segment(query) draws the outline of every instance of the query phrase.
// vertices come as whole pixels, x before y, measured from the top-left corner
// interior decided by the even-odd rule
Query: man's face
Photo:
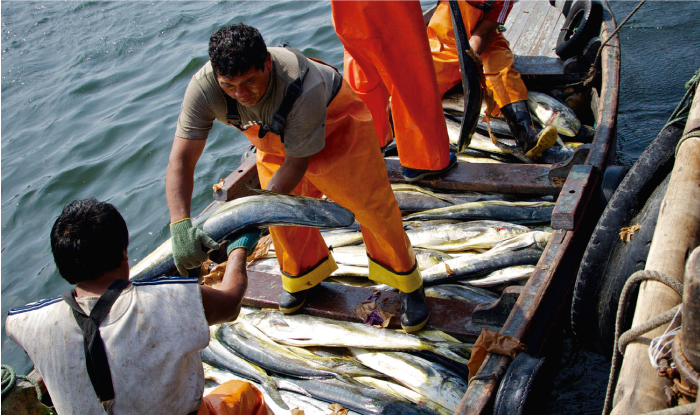
[[[269,81],[271,66],[271,59],[269,55],[261,71],[253,67],[245,73],[235,76],[229,77],[217,75],[217,80],[223,91],[244,106],[251,106],[256,104],[264,94],[268,85]]]

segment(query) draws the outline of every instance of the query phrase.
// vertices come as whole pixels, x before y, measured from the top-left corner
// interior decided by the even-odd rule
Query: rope
[[[641,0],[639,4],[635,8],[623,21],[605,41],[601,45],[596,55],[594,62],[589,70],[588,74],[584,78],[582,82],[586,86],[591,83],[597,74],[597,67],[600,57],[602,51],[604,47],[618,32],[641,7],[647,0]]]
[[[628,280],[623,288],[618,305],[616,320],[615,341],[612,358],[610,374],[603,411],[603,415],[608,415],[612,409],[612,403],[614,388],[617,379],[619,367],[619,359],[622,355],[618,353],[618,346],[626,309],[632,290],[637,283],[647,280],[652,280],[660,282],[672,288],[678,295],[682,296],[682,283],[672,277],[658,271],[646,270],[636,271]],[[672,316],[668,318],[669,311],[651,320],[659,325],[650,328],[650,330],[660,326],[672,320]],[[631,341],[642,333],[634,333],[639,330],[639,326],[631,329],[626,333],[625,340],[633,334],[637,334],[627,342]],[[672,309],[674,314],[677,311]],[[663,321],[667,317],[668,321]],[[651,321],[644,324],[648,325]],[[632,334],[626,335],[631,332]]]
[[[661,369],[660,360],[671,353],[671,349],[676,335],[681,329],[680,325],[675,327],[676,328],[671,329],[675,324],[675,320],[681,313],[682,307],[680,306],[674,307],[676,311],[674,316],[664,333],[651,341],[647,353],[652,367],[656,370]]]
[[[692,403],[686,405],[678,406],[657,411],[650,412],[643,415],[691,415],[694,413],[697,403]]]
[[[696,130],[690,132],[686,134],[682,137],[681,138],[678,143],[675,150],[675,156],[677,159],[678,153],[678,152],[682,144],[687,140],[693,138],[700,138],[700,130]]]
[[[692,78],[686,82],[685,87],[687,91],[686,92],[676,108],[663,128],[675,123],[680,123],[685,124],[691,108],[697,86],[700,82],[700,69],[698,69]]]
[[[24,380],[30,383],[35,387],[37,394],[37,398],[40,402],[42,398],[42,393],[40,388],[38,384],[32,379],[26,376],[22,375],[17,375],[12,367],[8,365],[2,365],[1,368],[2,390],[1,397],[3,399],[11,393],[15,389],[17,380]]]

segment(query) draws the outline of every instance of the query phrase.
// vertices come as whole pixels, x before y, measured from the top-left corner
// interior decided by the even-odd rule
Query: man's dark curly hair
[[[258,30],[244,24],[235,24],[220,29],[211,36],[209,43],[209,55],[211,63],[216,75],[229,77],[238,76],[247,72],[252,68],[262,70],[268,54],[266,45]]]
[[[128,229],[122,216],[112,204],[101,202],[94,198],[73,201],[66,206],[54,224],[51,233],[51,247],[56,265],[61,276],[71,284],[76,284],[82,281],[95,280],[106,272],[119,268],[123,260],[123,254],[128,246]]]

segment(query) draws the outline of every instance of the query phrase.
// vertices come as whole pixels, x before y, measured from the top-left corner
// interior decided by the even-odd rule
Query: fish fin
[[[278,388],[278,383],[273,377],[269,377],[266,382],[261,384],[261,386],[273,401],[280,407],[285,410],[290,410],[290,409],[279,393]]]
[[[278,389],[289,391],[303,395],[309,397],[313,397],[308,391],[294,383],[288,381],[283,379],[277,379],[276,382]]]
[[[283,195],[285,196],[289,196],[289,195],[272,191],[271,191],[264,189],[249,188],[248,189],[261,195],[279,196]]]

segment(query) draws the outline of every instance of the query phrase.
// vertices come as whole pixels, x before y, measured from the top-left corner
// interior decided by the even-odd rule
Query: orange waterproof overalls
[[[449,164],[449,142],[441,103],[442,93],[438,94],[438,90],[428,44],[426,40],[425,25],[419,1],[381,1],[377,0],[351,1],[331,1],[333,23],[337,34],[345,47],[344,78],[367,105],[372,115],[380,146],[384,148],[392,139],[392,131],[388,114],[389,97],[391,97],[391,109],[398,153],[402,166],[422,170],[441,170]]]
[[[506,39],[500,32],[496,31],[490,35],[487,46],[481,55],[486,82],[486,86],[493,92],[495,101],[499,108],[516,101],[527,100],[527,90],[519,73],[513,67],[513,54]],[[443,0],[439,4],[428,25],[428,37],[437,79],[439,92],[441,96],[447,91],[462,81],[458,56],[454,36],[454,30],[448,2]],[[469,38],[478,23],[483,17],[484,12],[464,1],[458,1],[459,6]]]
[[[202,403],[196,415],[268,415],[267,405],[265,404],[263,394],[254,386],[248,382],[235,380],[231,380],[214,389],[209,395],[203,397]]]
[[[410,242],[404,230],[400,211],[389,182],[385,164],[375,134],[371,114],[363,102],[344,80],[341,88],[327,109],[325,132],[325,148],[310,158],[307,171],[299,184],[292,193],[318,198],[325,194],[328,198],[352,211],[360,225],[369,258],[369,278],[376,282],[386,284],[405,292],[413,292],[423,284]],[[282,273],[283,288],[289,292],[296,292],[313,287],[329,276],[337,267],[318,229],[306,227],[270,227],[270,231]],[[269,132],[261,139],[258,135],[260,127],[256,125],[243,131],[257,149],[257,166],[261,187],[266,188],[270,180],[285,159],[285,149],[279,135]]]

